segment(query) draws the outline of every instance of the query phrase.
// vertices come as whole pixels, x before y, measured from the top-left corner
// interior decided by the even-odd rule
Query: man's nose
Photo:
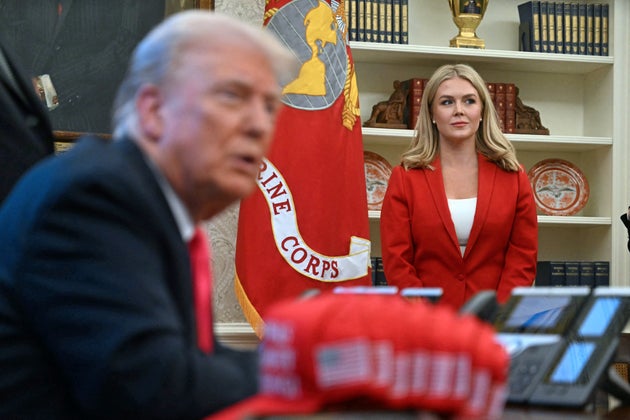
[[[263,100],[253,100],[249,112],[248,125],[250,130],[258,136],[267,136],[272,131],[275,119],[273,113],[269,109],[269,105]]]

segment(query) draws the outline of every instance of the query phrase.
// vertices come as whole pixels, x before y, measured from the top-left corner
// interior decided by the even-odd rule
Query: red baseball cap
[[[482,346],[479,341],[494,341],[492,336],[477,334],[482,326],[480,321],[471,319],[460,326],[461,317],[451,309],[422,302],[410,302],[399,295],[335,293],[325,292],[306,299],[289,300],[273,305],[266,314],[263,338],[260,346],[259,393],[208,418],[216,420],[243,419],[256,416],[301,414],[347,409],[431,409],[447,413],[457,413],[462,410],[470,393],[462,392],[471,390],[473,381],[470,371]],[[449,378],[429,377],[442,374],[433,364],[441,358],[456,363],[448,371]],[[469,385],[456,391],[456,375],[468,372]],[[448,388],[442,395],[431,394],[431,386],[441,379]],[[499,362],[496,370],[491,373],[493,383],[501,379]],[[462,355],[469,364],[456,364]],[[426,386],[422,387],[421,380],[426,380]],[[509,360],[498,358],[507,364]]]

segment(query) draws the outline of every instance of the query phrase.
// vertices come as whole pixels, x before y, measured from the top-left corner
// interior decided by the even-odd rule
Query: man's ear
[[[163,128],[163,123],[161,111],[163,100],[160,89],[154,85],[146,85],[140,88],[136,96],[136,107],[138,114],[139,129],[142,131],[143,135],[152,140],[155,140],[161,137]]]

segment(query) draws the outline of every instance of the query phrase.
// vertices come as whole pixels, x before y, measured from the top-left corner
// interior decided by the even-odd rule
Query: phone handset
[[[614,366],[610,366],[607,371],[601,386],[602,390],[615,397],[624,405],[630,405],[630,383],[620,376]]]
[[[471,314],[484,321],[490,323],[494,323],[495,318],[499,310],[499,305],[496,296],[496,292],[491,290],[486,290],[478,293],[468,300],[460,309],[460,314]]]

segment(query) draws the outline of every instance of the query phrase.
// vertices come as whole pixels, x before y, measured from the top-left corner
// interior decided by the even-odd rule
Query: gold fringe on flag
[[[355,71],[354,67],[350,61],[349,55],[347,58],[347,76],[344,88],[344,95],[345,101],[342,115],[343,121],[343,126],[349,130],[352,131],[355,125],[357,119],[360,115],[359,98],[358,88],[357,84]]]
[[[245,291],[235,270],[234,285],[235,293],[246,319],[253,329],[258,338],[262,339],[264,331],[264,322],[259,313],[258,313],[249,299]]]

